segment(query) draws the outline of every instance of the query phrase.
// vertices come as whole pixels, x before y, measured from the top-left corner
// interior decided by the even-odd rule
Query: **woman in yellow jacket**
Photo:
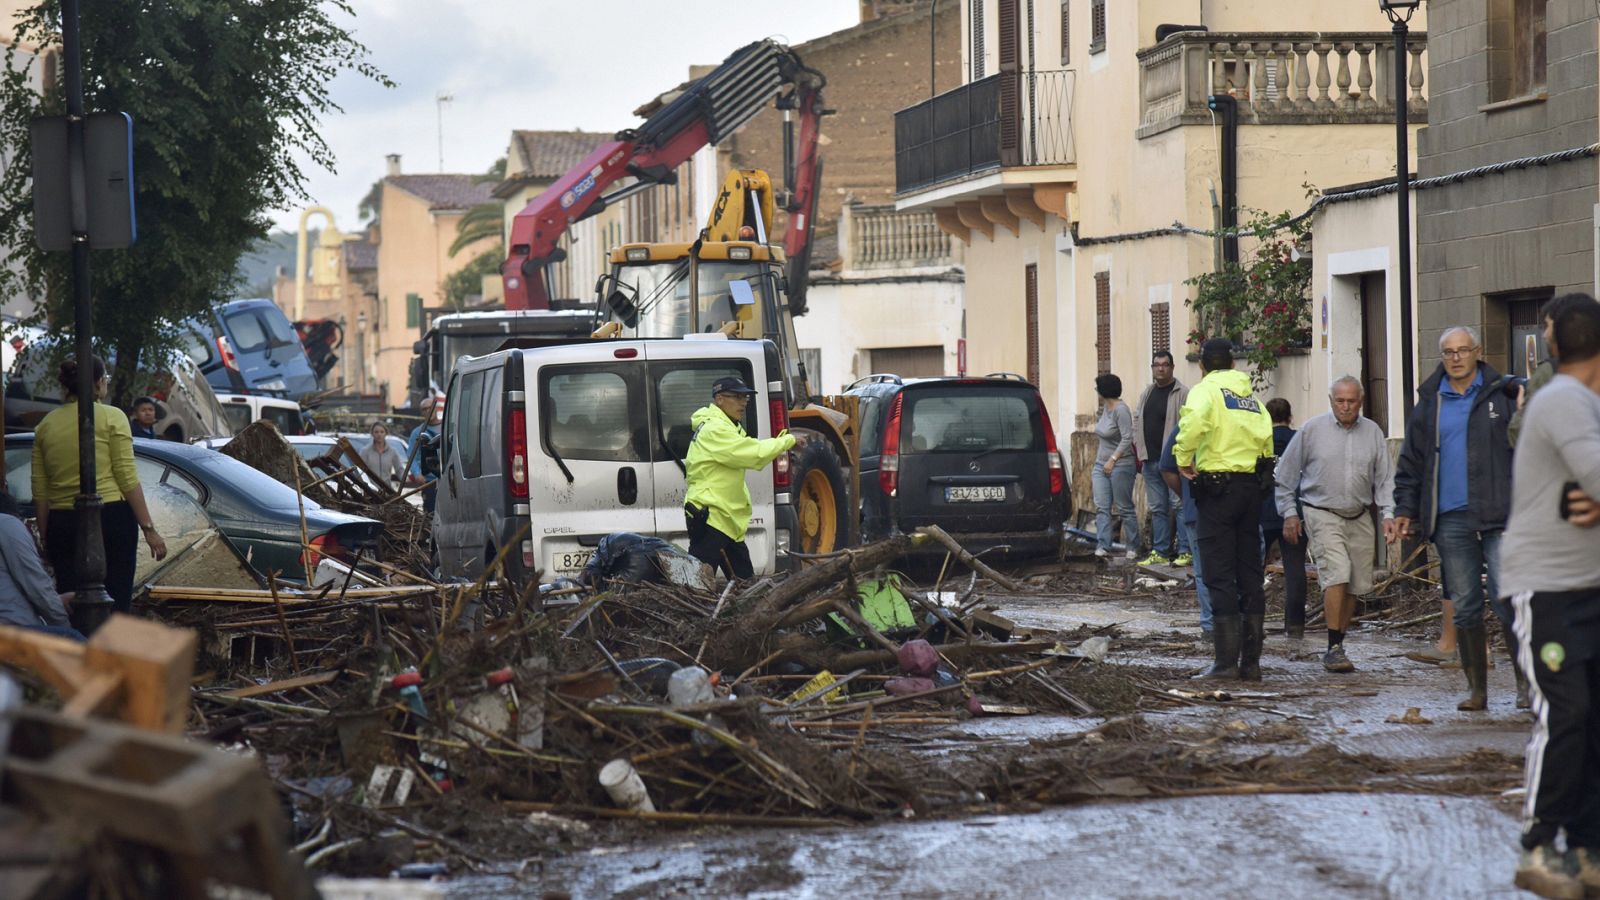
[[[154,528],[137,475],[128,416],[101,401],[109,385],[104,362],[93,357],[96,397],[94,408],[97,491],[102,500],[101,527],[106,563],[105,588],[117,613],[130,611],[139,535],[142,531],[155,560],[166,556],[166,544]],[[69,592],[79,588],[76,497],[79,491],[78,412],[77,396],[78,364],[70,359],[60,367],[59,378],[68,400],[36,425],[32,455],[32,484],[38,530],[55,576],[58,591]]]
[[[749,400],[756,392],[737,378],[727,377],[713,383],[713,403],[696,411],[691,417],[694,433],[685,464],[688,490],[685,505],[691,555],[737,579],[753,578],[753,565],[744,539],[752,514],[752,502],[745,479],[745,470],[763,468],[795,445],[796,439],[786,432],[769,439],[751,438],[741,426]]]

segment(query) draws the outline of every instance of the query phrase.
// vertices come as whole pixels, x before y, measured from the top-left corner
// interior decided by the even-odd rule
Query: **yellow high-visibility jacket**
[[[746,469],[761,469],[796,444],[795,436],[785,433],[775,438],[759,439],[748,436],[741,425],[733,420],[714,403],[696,411],[691,417],[694,434],[685,462],[687,485],[686,503],[709,511],[708,524],[735,540],[743,540],[751,520],[752,504],[744,473]]]
[[[1173,449],[1178,466],[1192,466],[1201,472],[1255,472],[1257,458],[1274,456],[1271,420],[1264,403],[1254,396],[1249,376],[1237,370],[1227,369],[1208,373],[1190,392],[1180,412],[1179,433]]]

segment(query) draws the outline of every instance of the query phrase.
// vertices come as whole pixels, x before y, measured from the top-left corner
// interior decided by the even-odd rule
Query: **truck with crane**
[[[641,191],[674,181],[676,169],[703,147],[716,145],[775,100],[784,114],[784,190],[777,191],[764,171],[739,170],[726,177],[705,230],[691,243],[629,243],[611,251],[611,269],[599,280],[594,311],[597,337],[674,338],[713,330],[735,340],[767,341],[775,348],[782,422],[798,439],[796,450],[774,467],[779,499],[793,499],[793,552],[825,555],[857,541],[859,514],[853,476],[857,425],[848,405],[833,409],[811,386],[801,361],[792,316],[804,314],[813,227],[822,169],[818,150],[826,79],[789,48],[771,39],[743,46],[636,127],[602,144],[515,215],[511,226],[508,257],[501,267],[507,321],[526,310],[554,310],[548,268],[565,257],[559,242],[571,226]],[[769,240],[777,208],[789,214],[781,246]],[[437,375],[446,375],[454,361],[440,351],[431,365]],[[508,325],[507,338],[538,319],[524,315],[521,326]]]

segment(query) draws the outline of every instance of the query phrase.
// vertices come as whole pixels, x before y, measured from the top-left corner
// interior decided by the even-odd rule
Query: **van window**
[[[909,423],[909,442],[902,442],[901,452],[966,453],[994,450],[1044,450],[1043,436],[1036,413],[1037,398],[1030,392],[1007,388],[956,386],[948,389],[905,391],[904,414]]]
[[[655,460],[685,459],[694,432],[691,417],[695,411],[709,404],[712,399],[711,387],[719,378],[738,377],[746,383],[752,382],[748,363],[727,361],[675,362],[672,369],[664,371],[664,363],[651,363],[658,428],[653,440]],[[744,427],[748,435],[758,436],[758,411],[756,402],[746,407]]]
[[[183,351],[195,365],[203,368],[211,363],[214,352],[214,345],[208,334],[202,334],[193,327],[181,329],[180,338]]]
[[[261,411],[260,418],[270,422],[284,435],[297,435],[300,431],[300,418],[297,410],[285,407],[271,406],[264,406]]]
[[[251,424],[252,409],[248,403],[227,402],[222,404],[223,411],[234,432],[236,433]]]
[[[483,437],[482,444],[487,450],[480,456],[480,468],[483,474],[500,475],[503,466],[504,450],[504,410],[498,400],[502,395],[503,368],[496,368],[485,371],[484,376],[482,425],[481,430]]]
[[[636,383],[638,367],[606,364],[544,367],[540,372],[540,422],[543,445],[547,454],[553,452],[563,458],[626,462],[644,461],[644,421],[642,397]]]
[[[298,342],[299,338],[287,318],[282,311],[275,307],[268,308],[264,307],[257,310],[257,315],[265,325],[271,348],[293,345]]]
[[[235,352],[244,353],[260,352],[268,349],[269,339],[268,333],[262,322],[253,311],[243,311],[224,316],[228,333],[231,337]]]
[[[458,393],[451,396],[450,402],[459,404],[459,422],[456,433],[458,440],[457,452],[461,463],[463,477],[470,478],[481,477],[483,387],[484,371],[476,371],[463,374]]]

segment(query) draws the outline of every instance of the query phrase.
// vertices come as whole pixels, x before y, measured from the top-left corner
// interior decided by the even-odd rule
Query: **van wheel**
[[[794,504],[798,522],[798,532],[793,539],[797,551],[809,554],[820,554],[833,552],[841,548],[848,533],[845,467],[830,443],[819,436],[797,444],[792,457],[791,478]]]

